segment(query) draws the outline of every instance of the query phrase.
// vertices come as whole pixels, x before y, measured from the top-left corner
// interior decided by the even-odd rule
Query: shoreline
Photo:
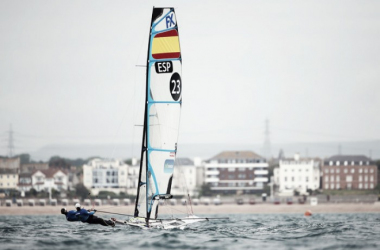
[[[223,205],[201,205],[193,206],[194,214],[304,214],[305,211],[310,210],[313,214],[324,213],[380,213],[380,202],[372,204],[365,203],[361,204],[344,203],[338,204],[322,204],[313,206],[305,204],[305,205],[296,204],[288,205],[284,204],[276,205],[271,204],[241,205],[221,204]],[[61,206],[33,206],[35,207],[25,206],[21,207],[15,206],[10,207],[0,206],[0,216],[5,215],[60,215]],[[99,215],[112,217],[112,214],[102,213],[101,211],[132,215],[134,208],[133,204],[128,206],[103,206],[95,207]],[[182,205],[169,206],[160,206],[160,214],[186,214],[187,207]],[[71,208],[67,206],[66,208],[70,210]],[[75,209],[73,205],[71,209]],[[192,208],[188,207],[188,211]]]

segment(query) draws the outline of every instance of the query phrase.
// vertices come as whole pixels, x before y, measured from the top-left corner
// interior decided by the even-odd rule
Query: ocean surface
[[[218,220],[191,224],[187,229],[161,230],[163,229],[143,230],[119,224],[115,228],[78,222],[67,222],[63,215],[45,216],[8,216],[0,215],[0,249],[92,249],[208,249],[341,249],[380,249],[380,214],[318,214],[308,217],[297,214],[250,214],[238,215],[218,215],[212,217],[223,217],[228,216],[230,220]],[[103,217],[101,213],[97,216]]]

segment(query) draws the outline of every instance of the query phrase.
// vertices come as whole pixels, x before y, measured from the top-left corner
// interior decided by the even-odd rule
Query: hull
[[[187,217],[169,220],[150,220],[149,225],[149,226],[146,224],[145,219],[141,218],[133,218],[128,221],[123,221],[115,220],[115,223],[120,224],[126,225],[143,229],[180,229],[184,230],[187,225],[199,222],[206,221],[206,219],[197,217],[197,216],[192,215]]]

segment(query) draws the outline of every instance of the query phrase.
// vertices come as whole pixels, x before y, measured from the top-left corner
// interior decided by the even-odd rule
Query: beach
[[[296,204],[289,205],[283,204],[278,205],[270,204],[259,204],[251,205],[247,204],[241,205],[232,204],[212,205],[201,205],[193,206],[193,210],[194,214],[285,214],[289,213],[294,214],[304,214],[305,211],[310,210],[313,214],[322,213],[380,213],[380,202],[374,203],[348,203],[311,205],[305,204],[306,205]],[[18,206],[14,205],[10,207],[2,206],[0,208],[0,215],[51,215],[60,214],[61,206]],[[97,214],[104,214],[106,217],[106,213],[102,213],[101,211],[120,214],[133,215],[134,205],[130,205],[128,206],[102,206],[94,207],[98,211]],[[189,206],[178,205],[172,206],[169,205],[160,207],[160,214],[185,214],[191,211],[191,207]],[[66,209],[74,209],[74,206],[67,206]],[[112,214],[107,214],[111,217],[112,217]],[[92,207],[88,207],[89,210]]]

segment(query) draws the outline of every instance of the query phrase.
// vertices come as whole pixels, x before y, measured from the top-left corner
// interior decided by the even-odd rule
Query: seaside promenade
[[[305,211],[310,210],[313,214],[324,213],[380,213],[380,202],[373,203],[361,203],[319,204],[314,206],[306,204],[294,204],[290,205],[282,204],[278,205],[270,204],[261,204],[251,205],[247,204],[241,205],[232,204],[212,205],[201,205],[193,206],[194,214],[304,214]],[[61,206],[24,206],[21,207],[15,206],[8,207],[4,206],[0,206],[0,215],[59,215],[60,213]],[[94,208],[98,210],[97,214],[101,215],[101,211],[106,211],[116,213],[132,215],[134,207],[132,204],[128,206],[95,206]],[[190,208],[182,205],[167,205],[160,207],[160,214],[186,214]],[[74,209],[74,206],[66,206],[67,209]],[[104,216],[112,217],[112,214],[108,214],[104,213]],[[91,205],[88,209],[92,208]]]

